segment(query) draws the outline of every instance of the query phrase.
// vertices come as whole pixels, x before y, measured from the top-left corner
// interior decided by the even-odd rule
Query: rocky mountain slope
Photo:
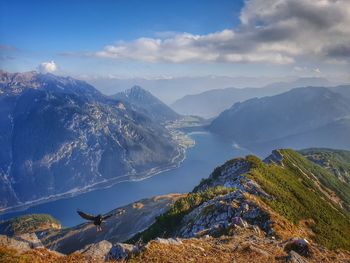
[[[137,178],[143,173],[174,164],[183,151],[173,139],[169,131],[164,127],[130,105],[103,95],[89,84],[69,77],[61,77],[50,74],[39,74],[35,72],[19,73],[13,73],[0,72],[0,210],[11,207],[44,200],[50,197],[54,197],[86,190],[98,184],[112,180],[128,179]]]
[[[175,120],[179,118],[180,116],[168,106],[153,95],[150,92],[143,89],[139,86],[133,86],[132,88],[122,92],[116,94],[111,96],[112,98],[117,99],[121,101],[129,103],[135,107],[139,111],[143,112],[149,117],[157,121],[163,122]]]
[[[243,146],[260,153],[265,154],[275,148],[282,147],[290,147],[298,149],[313,147],[324,147],[346,149],[350,149],[350,118],[350,100],[338,93],[326,88],[309,87],[295,89],[279,95],[257,99],[252,99],[241,103],[237,103],[214,119],[209,128],[210,130]]]
[[[11,250],[13,239],[3,243],[0,254],[10,258],[29,256],[38,257],[39,250],[42,257],[55,257],[63,262],[86,262],[116,260],[126,260],[130,262],[250,262],[323,262],[349,262],[350,258],[350,209],[350,187],[327,169],[291,150],[277,150],[264,160],[251,156],[233,159],[218,167],[190,193],[177,199],[164,213],[156,218],[153,224],[130,239],[128,244],[103,240],[90,244],[68,256],[58,256],[47,250],[33,249],[20,252]],[[78,244],[84,235],[80,235],[75,240]]]
[[[155,224],[139,236],[145,240],[149,240],[165,232],[165,236],[190,237],[195,237],[220,233],[227,233],[236,223],[253,227],[257,227],[269,236],[284,237],[292,235],[302,235],[330,248],[339,248],[350,249],[350,242],[348,238],[350,222],[349,212],[350,196],[350,188],[348,184],[342,182],[322,167],[311,162],[299,154],[291,150],[278,150],[263,161],[254,156],[234,159],[215,169],[209,178],[204,180],[185,198],[178,200],[166,214],[158,218]]]
[[[318,86],[326,87],[331,85],[331,83],[325,79],[319,78],[301,78],[291,82],[282,82],[274,83],[258,88],[236,88],[214,89],[197,94],[184,96],[184,97],[176,101],[171,106],[178,112],[185,115],[195,115],[207,118],[212,118],[217,116],[222,112],[238,102],[242,102],[249,99],[277,95],[297,87]]]

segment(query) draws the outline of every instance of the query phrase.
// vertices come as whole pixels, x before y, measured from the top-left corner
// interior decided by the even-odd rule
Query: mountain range
[[[331,86],[331,84],[328,80],[321,78],[301,78],[288,82],[278,82],[270,84],[257,88],[233,88],[215,89],[192,95],[187,95],[180,99],[179,99],[172,104],[172,108],[181,114],[186,115],[195,115],[206,118],[211,118],[215,117],[225,110],[229,108],[237,102],[242,102],[249,99],[276,95],[287,91],[294,88],[300,87],[315,86],[324,87]]]
[[[98,184],[113,180],[138,178],[151,170],[155,170],[172,165],[181,157],[183,150],[178,145],[169,131],[155,119],[164,119],[164,115],[156,118],[155,113],[151,116],[130,103],[108,97],[102,94],[92,86],[84,82],[71,78],[33,72],[21,73],[9,73],[1,71],[0,77],[0,210],[52,197],[84,191]],[[143,91],[134,89],[133,97],[138,91],[144,95]]]
[[[265,154],[274,148],[279,147],[289,147],[297,149],[313,147],[324,147],[346,149],[350,149],[350,99],[339,92],[347,93],[350,88],[350,86],[342,86],[333,88],[315,87],[297,88],[281,94],[273,96],[260,98],[256,98],[234,104],[231,108],[223,112],[216,118],[212,122],[209,126],[209,130],[242,146],[252,150],[253,152]]]

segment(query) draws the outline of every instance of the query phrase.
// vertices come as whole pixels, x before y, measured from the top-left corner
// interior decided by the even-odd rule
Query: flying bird
[[[93,222],[96,227],[97,231],[98,232],[102,231],[101,225],[103,221],[104,221],[109,218],[113,216],[113,214],[106,215],[104,216],[100,214],[96,216],[91,215],[78,210],[77,209],[77,213],[83,218],[90,221],[94,221]]]

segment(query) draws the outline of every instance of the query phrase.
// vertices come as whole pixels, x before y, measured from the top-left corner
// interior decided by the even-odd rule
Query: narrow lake
[[[215,167],[232,158],[249,154],[246,150],[236,148],[230,143],[222,140],[214,134],[202,132],[194,132],[189,134],[195,141],[195,146],[187,150],[186,158],[182,164],[178,168],[160,173],[152,177],[142,181],[132,182],[125,182],[114,185],[109,188],[96,190],[79,195],[32,206],[25,210],[6,214],[0,216],[0,220],[6,219],[23,214],[40,213],[48,213],[60,220],[63,226],[67,227],[75,225],[84,221],[76,214],[76,209],[80,209],[94,214],[105,213],[116,208],[144,198],[171,193],[183,193],[191,191],[202,179],[208,177]]]

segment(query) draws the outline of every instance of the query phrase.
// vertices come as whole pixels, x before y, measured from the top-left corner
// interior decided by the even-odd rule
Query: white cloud
[[[241,24],[235,29],[229,29],[204,35],[198,35],[187,33],[179,33],[167,34],[163,37],[153,38],[141,38],[127,42],[120,41],[115,44],[106,46],[101,50],[90,55],[102,58],[123,59],[131,59],[152,62],[168,62],[172,63],[195,62],[225,62],[230,63],[245,62],[281,64],[290,64],[299,60],[338,61],[348,63],[350,59],[350,0],[246,0],[240,15]]]
[[[314,68],[313,71],[314,73],[319,74],[321,73],[321,70],[318,68]]]
[[[57,69],[57,64],[53,61],[49,62],[43,62],[38,66],[38,70],[42,73],[51,73],[56,71]]]

